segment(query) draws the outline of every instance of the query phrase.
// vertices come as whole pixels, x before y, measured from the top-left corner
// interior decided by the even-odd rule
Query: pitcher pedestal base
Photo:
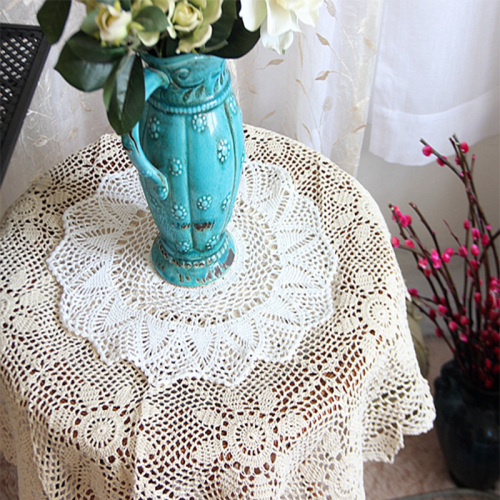
[[[160,236],[157,236],[152,246],[151,253],[154,266],[159,275],[170,283],[186,287],[194,287],[210,283],[221,277],[230,267],[234,261],[235,253],[235,249],[234,242],[230,234],[226,232],[226,240],[223,246],[212,255],[203,260],[190,261],[188,260],[180,260],[168,254],[162,245]]]

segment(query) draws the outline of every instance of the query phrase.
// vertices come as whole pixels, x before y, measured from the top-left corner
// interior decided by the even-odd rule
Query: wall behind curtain
[[[462,235],[462,223],[467,215],[467,203],[461,183],[449,170],[441,167],[434,161],[426,165],[416,167],[387,162],[369,151],[370,125],[364,140],[357,178],[376,200],[392,234],[397,236],[397,226],[391,219],[388,203],[398,204],[404,213],[413,213],[408,204],[411,200],[416,203],[432,226],[444,248],[448,246],[456,246],[443,221],[446,220],[455,231]],[[477,155],[475,170],[475,182],[483,208],[488,217],[493,228],[500,228],[500,136],[496,135],[473,144],[470,152]],[[403,251],[395,251],[408,287],[414,287],[423,291],[428,290],[426,281],[418,270],[411,255]],[[459,282],[463,272],[458,260],[451,260],[453,277]],[[425,333],[434,335],[434,328],[430,321],[424,320],[423,325]],[[422,226],[418,225],[419,234],[425,234]]]

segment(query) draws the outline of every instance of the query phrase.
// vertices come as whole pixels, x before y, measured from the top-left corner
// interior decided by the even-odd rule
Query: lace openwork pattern
[[[305,333],[328,319],[333,314],[332,282],[336,258],[323,234],[318,210],[309,199],[298,194],[287,171],[283,168],[254,162],[246,164],[238,197],[229,230],[236,244],[236,258],[228,273],[214,283],[193,289],[169,284],[155,273],[150,256],[150,248],[158,232],[142,192],[137,172],[133,167],[105,177],[95,195],[72,206],[64,213],[65,237],[47,263],[63,288],[60,317],[69,330],[91,340],[105,362],[127,359],[142,369],[152,384],[168,384],[188,376],[197,377],[228,385],[235,385],[247,377],[256,359],[280,362],[290,359]]]
[[[116,136],[107,136],[72,156],[43,176],[13,205],[0,225],[0,322],[0,449],[17,467],[21,499],[167,499],[188,500],[265,499],[363,499],[363,459],[390,461],[403,443],[403,435],[422,433],[432,426],[434,411],[428,384],[420,375],[406,319],[405,288],[382,216],[369,194],[351,177],[323,157],[296,142],[261,129],[246,127],[246,150],[250,163],[285,167],[298,193],[317,207],[322,231],[339,262],[331,284],[332,313],[321,323],[307,329],[291,357],[281,362],[257,358],[245,379],[234,387],[188,376],[167,386],[150,384],[144,372],[126,358],[106,365],[88,340],[74,334],[62,324],[59,311],[62,289],[46,263],[65,235],[63,216],[67,209],[94,196],[105,177],[127,171],[131,166]],[[241,255],[250,255],[249,246],[266,244],[266,240],[243,239]],[[66,273],[76,272],[69,254]],[[87,292],[97,297],[98,281]],[[121,290],[122,297],[132,297],[126,290]],[[208,311],[206,318],[214,318],[215,311]]]

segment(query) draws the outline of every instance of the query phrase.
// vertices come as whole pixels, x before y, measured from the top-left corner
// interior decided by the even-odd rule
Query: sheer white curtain
[[[61,47],[60,43],[51,49],[32,100],[0,191],[0,217],[14,200],[27,189],[31,180],[82,147],[95,140],[106,131],[110,131],[100,93],[85,94],[68,85],[53,68],[57,61]],[[36,14],[44,0],[0,0],[0,22],[27,25],[37,25]],[[85,10],[83,5],[75,3],[66,31],[66,37],[77,29]]]
[[[271,129],[301,141],[333,159],[348,172],[355,173],[366,123],[370,90],[375,60],[378,25],[382,0],[325,0],[317,27],[296,35],[294,43],[285,55],[280,55],[259,45],[245,57],[234,62],[235,85],[242,109],[245,122]],[[100,93],[84,94],[70,87],[53,68],[61,48],[59,44],[52,48],[29,110],[0,192],[0,215],[28,186],[31,179],[110,129],[106,119]],[[24,24],[36,24],[36,13],[44,0],[0,0],[0,21]],[[75,4],[63,39],[76,30],[83,6]]]
[[[356,173],[368,112],[369,96],[373,74],[382,0],[325,0],[320,12],[319,22],[315,28],[303,26],[303,33],[295,35],[294,42],[284,55],[280,55],[259,45],[247,55],[234,63],[236,74],[235,85],[244,120],[248,123],[270,129],[298,140],[314,148],[333,160],[349,173]]]
[[[259,45],[246,56],[231,63],[235,78],[235,85],[245,122],[270,129],[294,138],[320,151],[350,173],[356,174],[372,94],[371,150],[389,161],[415,164],[423,159],[418,141],[421,135],[439,147],[453,131],[471,143],[499,132],[499,36],[499,0],[325,0],[316,28],[304,27],[304,33],[296,34],[294,43],[284,56]],[[107,122],[100,93],[83,94],[70,87],[53,68],[60,51],[60,45],[52,49],[23,127],[0,193],[0,216],[14,199],[25,190],[32,178],[111,129]],[[36,12],[44,0],[0,0],[0,21],[17,23],[36,23]],[[84,5],[75,5],[66,34],[74,32],[80,19],[78,9]],[[380,46],[374,80],[374,71],[378,45]]]
[[[372,95],[370,151],[390,162],[411,165],[424,164],[430,160],[421,154],[420,137],[424,138],[446,155],[452,152],[447,138],[454,133],[471,144],[500,133],[500,29],[500,0],[385,0],[376,73]]]

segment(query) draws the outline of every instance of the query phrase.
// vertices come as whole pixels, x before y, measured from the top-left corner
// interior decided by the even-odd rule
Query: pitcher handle
[[[139,122],[137,122],[131,131],[127,134],[122,136],[122,143],[126,150],[133,164],[143,176],[151,179],[155,185],[158,194],[160,199],[164,200],[168,197],[169,191],[169,186],[166,177],[149,161],[144,152],[140,143],[139,134]],[[163,73],[147,68],[144,68],[145,92],[145,102],[159,87],[168,87],[170,83],[168,76]]]

